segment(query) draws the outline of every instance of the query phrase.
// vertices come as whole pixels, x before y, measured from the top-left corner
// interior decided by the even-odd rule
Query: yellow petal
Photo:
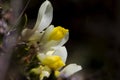
[[[42,64],[47,66],[54,70],[57,70],[64,66],[65,66],[65,64],[62,60],[60,56],[48,56],[46,57],[42,60]]]
[[[68,29],[66,29],[60,26],[56,27],[55,27],[50,34],[49,38],[47,39],[50,40],[60,40],[65,37],[65,36],[68,32]]]

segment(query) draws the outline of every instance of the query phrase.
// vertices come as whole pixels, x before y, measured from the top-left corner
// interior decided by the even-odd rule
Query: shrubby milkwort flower
[[[46,0],[41,6],[39,10],[38,15],[37,21],[33,29],[25,28],[22,32],[21,40],[27,43],[28,48],[27,50],[29,51],[31,46],[33,46],[35,47],[35,51],[36,57],[38,60],[39,65],[30,69],[30,73],[34,73],[35,75],[39,75],[39,80],[43,80],[45,76],[46,77],[48,78],[53,72],[55,77],[64,77],[66,78],[70,76],[76,72],[82,69],[80,65],[73,64],[69,64],[67,67],[65,63],[66,63],[67,55],[67,51],[64,45],[67,41],[69,37],[69,30],[64,28],[60,26],[54,27],[54,25],[50,25],[51,22],[53,17],[53,8],[51,4],[48,0]]]

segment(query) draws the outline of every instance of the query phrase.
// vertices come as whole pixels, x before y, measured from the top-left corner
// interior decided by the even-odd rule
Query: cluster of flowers
[[[80,70],[81,70],[81,66],[73,63],[66,66],[67,52],[67,51],[64,45],[68,40],[69,36],[69,30],[64,28],[60,26],[54,27],[54,25],[50,25],[51,22],[53,17],[53,8],[51,4],[48,0],[46,0],[41,6],[39,10],[37,21],[33,29],[25,28],[22,32],[22,38],[21,36],[22,41],[24,41],[28,42],[27,45],[30,46],[34,45],[36,50],[36,56],[38,60],[39,64],[39,66],[35,67],[30,70],[30,72],[32,72],[37,75],[39,75],[39,80],[43,80],[45,76],[46,77],[48,78],[53,71],[55,77],[65,77],[65,78],[70,76],[76,72]]]

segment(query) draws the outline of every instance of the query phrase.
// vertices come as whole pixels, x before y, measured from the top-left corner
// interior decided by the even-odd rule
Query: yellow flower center
[[[47,40],[60,40],[65,37],[65,36],[69,30],[64,28],[60,26],[56,27],[55,27],[51,33],[49,39]]]
[[[64,66],[65,66],[65,64],[62,60],[61,57],[57,56],[49,56],[45,57],[42,61],[42,64],[47,66],[54,70],[57,70]]]

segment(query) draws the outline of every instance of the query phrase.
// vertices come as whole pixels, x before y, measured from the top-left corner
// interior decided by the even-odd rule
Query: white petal
[[[67,42],[69,37],[69,33],[67,33],[65,37],[61,40],[57,41],[53,40],[47,42],[43,45],[44,47],[44,49],[48,50],[53,47],[57,47],[62,46]],[[43,41],[45,41],[44,39]]]
[[[75,73],[81,70],[83,68],[79,65],[74,64],[70,64],[64,68],[60,73],[61,78],[62,77],[66,77],[65,78],[69,77]]]
[[[37,55],[37,58],[41,61],[45,60],[43,59],[48,55],[46,55],[42,53],[41,53]]]
[[[40,42],[42,35],[43,37],[44,32],[41,33],[37,31],[32,35],[31,36],[29,39],[29,41],[31,41]]]
[[[46,0],[41,6],[39,10],[37,21],[35,26],[33,30],[35,31],[38,30],[40,32],[44,29],[49,26],[52,20],[53,16],[53,8],[51,4],[48,0]]]
[[[49,51],[45,54],[51,56],[51,54],[52,56],[55,51],[53,50]]]
[[[51,74],[47,71],[42,71],[42,75],[43,73],[45,77],[49,77],[50,75]]]
[[[51,32],[54,28],[53,24],[52,26],[51,24],[45,31],[45,32],[41,40],[41,44],[46,44],[48,41],[49,36]]]
[[[44,31],[42,30],[49,26],[52,20],[53,16],[53,8],[51,4],[48,0],[46,0],[41,6],[38,13],[38,16],[35,27],[33,29],[29,29],[27,28],[22,31],[22,39],[25,40],[29,39],[35,32],[37,30],[39,32]]]
[[[23,30],[21,34],[22,34],[22,40],[28,40],[30,36],[31,36],[33,31],[31,30],[33,29],[29,29],[27,28]]]
[[[47,77],[47,79],[50,75],[51,74],[47,71],[42,71],[40,75],[40,80],[43,80],[44,77]]]
[[[66,62],[67,56],[67,51],[65,47],[64,47],[58,46],[60,47],[54,47],[52,48],[56,50],[55,51],[53,55],[57,55],[61,57],[64,63]]]
[[[66,35],[61,41],[58,45],[61,46],[63,45],[68,41],[69,37],[69,31]]]

